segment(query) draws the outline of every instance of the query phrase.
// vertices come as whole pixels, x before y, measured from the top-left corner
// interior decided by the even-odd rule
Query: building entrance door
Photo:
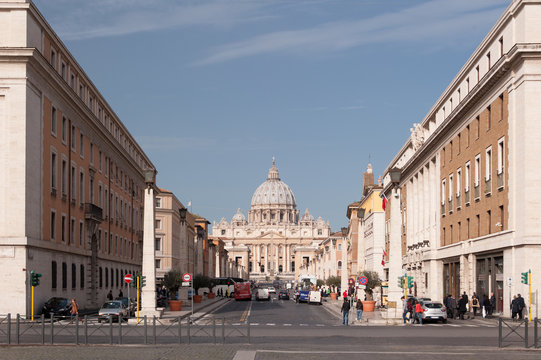
[[[503,253],[493,255],[479,256],[478,255],[476,263],[476,292],[481,300],[483,295],[490,297],[492,292],[496,298],[496,308],[492,310],[495,312],[499,312],[503,311],[503,290],[504,286],[503,281]]]
[[[456,300],[460,295],[460,261],[453,261],[455,262],[444,263],[443,266],[443,296],[444,300],[450,293]]]

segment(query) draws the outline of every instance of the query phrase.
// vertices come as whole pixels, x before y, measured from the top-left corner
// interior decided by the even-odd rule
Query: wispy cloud
[[[196,62],[195,65],[204,65],[223,62],[255,55],[286,52],[295,53],[338,51],[355,47],[365,44],[405,41],[421,41],[432,40],[445,41],[453,37],[458,37],[468,33],[472,25],[483,26],[493,23],[502,12],[510,0],[434,0],[419,5],[357,21],[343,21],[327,23],[300,30],[277,31],[253,37],[249,39],[224,45],[217,48],[208,56]]]

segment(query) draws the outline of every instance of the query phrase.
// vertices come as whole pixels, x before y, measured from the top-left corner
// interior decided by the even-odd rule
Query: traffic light
[[[33,270],[30,272],[31,276],[31,285],[33,286],[37,286],[41,283],[40,282],[39,278],[43,276],[41,275],[43,274],[37,273]]]
[[[407,279],[407,286],[408,288],[412,288],[414,285],[413,277],[412,276],[408,276]]]
[[[525,284],[529,284],[528,279],[528,275],[530,271],[526,272],[521,273],[521,283]]]
[[[140,288],[144,287],[146,284],[146,276],[140,276],[140,285],[139,283]]]
[[[404,288],[404,277],[402,276],[403,277],[398,277],[398,285],[400,288]]]

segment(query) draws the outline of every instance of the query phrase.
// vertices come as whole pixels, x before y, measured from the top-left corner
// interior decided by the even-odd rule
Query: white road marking
[[[265,325],[270,326],[274,326],[277,324],[273,323],[268,323]]]
[[[300,324],[300,326],[308,326],[308,324]]]
[[[250,351],[238,350],[233,359],[234,360],[254,360],[256,356],[256,351]]]
[[[316,324],[316,326],[320,327],[324,327],[326,325],[322,324]]]
[[[329,351],[319,351],[315,352],[305,351],[298,351],[290,350],[292,351],[282,350],[257,350],[257,352],[263,353],[276,353],[299,354],[322,354],[320,353],[329,354],[390,354],[404,354],[403,352],[391,351]],[[408,355],[412,354],[421,355],[453,355],[457,356],[470,355],[474,355],[474,353],[468,353],[464,352],[462,353],[436,352],[425,352],[417,351],[419,352],[412,351],[408,351]]]
[[[292,326],[292,324],[283,324],[283,326]]]
[[[251,326],[257,326],[261,324],[258,323],[250,323]]]

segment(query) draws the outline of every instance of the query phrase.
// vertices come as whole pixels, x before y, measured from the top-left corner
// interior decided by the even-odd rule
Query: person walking
[[[523,318],[523,310],[525,307],[525,302],[523,298],[522,299],[521,294],[518,294],[516,300],[517,300],[518,308],[518,316],[521,321]]]
[[[113,300],[113,295],[112,290],[110,290],[107,295],[107,300]]]
[[[75,298],[72,298],[71,300],[70,319],[70,324],[72,324],[74,318],[75,319],[76,319],[78,315],[78,307]],[[82,318],[81,321],[82,322],[83,322]]]
[[[462,320],[464,320],[464,315],[467,311],[467,304],[468,302],[467,295],[464,293],[458,302],[458,306],[459,318]]]
[[[449,295],[449,299],[448,304],[450,311],[449,310],[450,317],[451,319],[455,319],[457,316],[457,302],[455,298],[451,295]]]
[[[422,324],[422,315],[424,311],[424,310],[419,302],[420,301],[415,301],[415,317],[414,324],[416,319],[418,321],[421,326]]]
[[[510,306],[512,314],[512,320],[515,321],[519,310],[519,307],[516,294],[514,296]]]
[[[406,324],[408,320],[407,316],[408,310],[408,302],[403,296],[401,297],[402,303],[403,313],[402,315],[403,319],[403,323]]]
[[[347,299],[348,293],[347,289],[346,291],[345,289],[343,293],[342,296],[343,294],[343,299]]]
[[[363,310],[363,305],[361,300],[359,299],[358,298],[356,303],[357,317],[357,321],[361,322]]]
[[[343,316],[343,325],[349,326],[349,317],[350,305],[346,295],[341,309]]]
[[[118,298],[122,298],[123,297],[123,293],[121,288],[119,291]]]
[[[483,295],[482,298],[481,305],[483,308],[482,312],[483,316],[483,318],[486,318],[488,315],[490,311],[490,306],[491,306],[489,298],[487,296]]]
[[[492,294],[491,292],[490,301],[490,307],[489,316],[493,316],[492,315],[496,307],[496,299],[493,292]]]

